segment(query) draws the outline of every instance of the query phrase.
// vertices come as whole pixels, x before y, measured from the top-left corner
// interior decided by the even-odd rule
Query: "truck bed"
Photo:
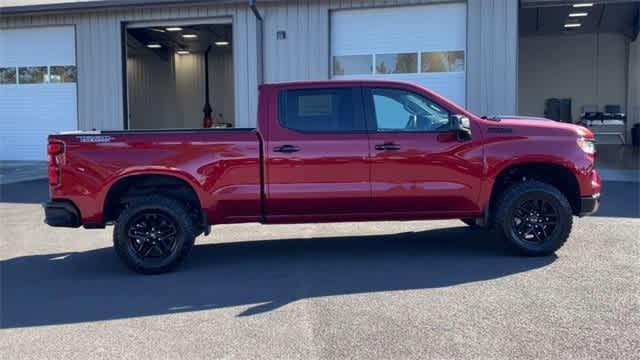
[[[119,179],[134,176],[158,176],[167,175],[176,176],[195,188],[203,209],[209,209],[207,215],[211,223],[257,221],[260,217],[261,184],[260,179],[260,140],[256,129],[168,129],[164,130],[134,130],[77,132],[49,136],[49,142],[62,142],[65,148],[60,167],[61,185],[51,188],[51,199],[64,198],[71,200],[79,209],[84,223],[102,224],[102,210],[96,204],[102,204],[108,192]]]

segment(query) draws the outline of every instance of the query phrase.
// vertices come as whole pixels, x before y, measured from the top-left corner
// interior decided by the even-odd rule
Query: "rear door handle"
[[[291,153],[295,152],[300,151],[300,148],[296,146],[292,145],[281,145],[283,146],[278,146],[273,148],[273,151],[276,152],[287,153]]]
[[[376,150],[383,151],[389,150],[393,151],[400,150],[400,145],[395,144],[391,143],[386,143],[384,144],[376,144],[375,147]]]

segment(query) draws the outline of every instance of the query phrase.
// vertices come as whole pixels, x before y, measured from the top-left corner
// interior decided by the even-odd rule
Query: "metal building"
[[[80,129],[165,128],[202,127],[203,105],[209,97],[215,122],[238,127],[254,127],[256,122],[257,90],[259,83],[292,80],[373,77],[399,79],[422,83],[480,114],[514,114],[518,112],[519,74],[519,19],[525,9],[570,9],[572,1],[494,0],[281,0],[262,1],[236,0],[182,1],[164,0],[4,0],[0,13],[0,159],[43,159],[45,136],[50,132]],[[621,42],[627,57],[631,44],[630,38]],[[629,91],[624,83],[625,105]],[[605,7],[597,1],[593,8]],[[626,58],[623,66],[631,68]]]

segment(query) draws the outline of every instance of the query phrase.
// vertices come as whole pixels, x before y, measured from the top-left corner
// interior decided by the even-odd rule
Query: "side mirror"
[[[471,126],[469,118],[465,116],[456,114],[450,117],[450,129],[457,134],[458,141],[466,141],[471,140],[472,136],[471,130]]]

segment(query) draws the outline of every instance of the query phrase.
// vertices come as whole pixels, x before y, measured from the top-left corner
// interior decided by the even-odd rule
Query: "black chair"
[[[546,118],[558,121],[573,123],[572,117],[571,110],[571,99],[564,99],[550,98],[545,101],[545,109],[544,113]]]
[[[621,106],[619,105],[605,105],[605,109],[604,113],[603,120],[620,120],[624,122],[626,122],[626,118],[625,114],[621,111]]]

